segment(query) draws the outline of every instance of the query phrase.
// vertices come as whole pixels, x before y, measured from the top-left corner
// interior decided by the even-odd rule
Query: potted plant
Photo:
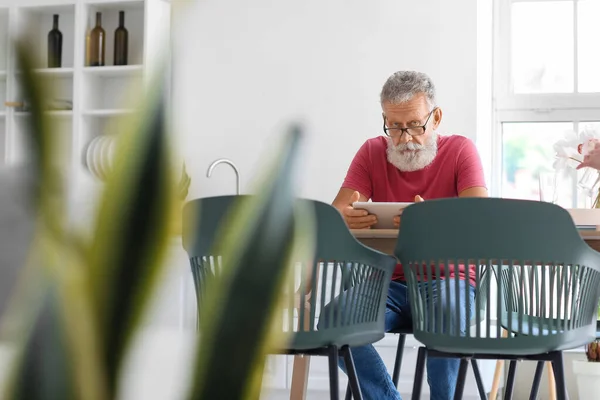
[[[583,360],[575,360],[573,363],[573,371],[577,378],[578,391],[580,400],[588,400],[597,399],[598,393],[600,390],[600,338],[597,339],[585,346],[585,350],[587,361]],[[600,324],[600,306],[599,304],[598,313],[598,321]]]
[[[57,171],[56,130],[41,105],[43,99],[51,97],[33,68],[35,64],[26,41],[15,43],[23,94],[31,102],[31,112],[24,122],[31,155],[32,182],[22,203],[27,204],[35,224],[32,242],[22,262],[19,279],[6,311],[0,315],[0,356],[8,348],[0,373],[0,398],[36,400],[58,399],[107,400],[118,399],[130,375],[125,375],[130,350],[138,341],[143,319],[156,292],[157,284],[167,267],[164,262],[169,238],[181,228],[181,204],[187,193],[189,178],[184,170],[178,186],[171,156],[161,79],[157,78],[150,94],[144,96],[138,122],[123,128],[116,148],[114,170],[106,180],[89,234],[80,232],[68,218],[66,185]],[[259,181],[253,200],[235,205],[232,216],[216,233],[220,254],[236,254],[223,262],[228,273],[212,280],[204,302],[203,321],[202,334],[194,335],[195,347],[189,374],[183,374],[177,385],[158,379],[145,383],[145,388],[173,390],[180,384],[183,389],[177,398],[182,400],[255,399],[259,397],[265,357],[281,338],[281,333],[271,328],[277,319],[276,308],[256,307],[256,301],[280,292],[287,275],[281,267],[291,254],[308,255],[313,234],[306,222],[310,216],[293,206],[294,186],[291,182],[301,134],[297,126],[283,138],[281,147]],[[243,335],[235,318],[222,318],[219,306],[225,297],[230,308],[256,316],[254,325],[243,327]],[[189,367],[175,359],[167,368]],[[252,255],[251,265],[261,265],[260,269],[247,267],[247,253]],[[270,227],[269,235],[255,235],[264,226]],[[11,226],[4,221],[0,228],[11,233]],[[228,338],[234,335],[240,336],[234,347]],[[125,398],[141,398],[137,393]],[[232,290],[244,286],[246,290]]]

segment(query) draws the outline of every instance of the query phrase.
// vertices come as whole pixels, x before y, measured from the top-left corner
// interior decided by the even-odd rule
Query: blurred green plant
[[[20,71],[20,83],[24,96],[31,106],[31,115],[26,119],[31,159],[37,179],[33,193],[37,223],[36,233],[31,250],[32,261],[27,267],[28,280],[23,283],[20,302],[14,301],[6,317],[12,322],[18,314],[30,316],[20,327],[17,337],[22,339],[14,380],[5,398],[42,399],[110,399],[116,396],[121,363],[163,269],[170,229],[177,211],[175,186],[165,128],[162,85],[154,85],[135,124],[125,127],[119,138],[115,159],[115,173],[111,174],[104,189],[90,241],[69,222],[67,184],[63,179],[57,160],[56,137],[52,123],[43,109],[43,99],[52,97],[33,71],[34,62],[24,42],[17,42],[15,46]]]
[[[283,290],[293,278],[293,269],[288,267],[298,260],[309,260],[315,251],[314,218],[312,210],[304,209],[294,201],[294,180],[290,178],[299,157],[298,150],[301,134],[299,127],[292,127],[274,163],[268,167],[256,195],[234,205],[216,235],[216,245],[213,254],[222,256],[221,272],[218,277],[208,276],[204,278],[205,297],[199,306],[200,326],[197,357],[191,399],[259,399],[266,355],[286,347],[287,334],[283,333],[283,310],[290,305],[284,303]],[[194,228],[194,223],[188,223],[186,231]]]
[[[34,63],[25,42],[16,42],[15,47],[19,66],[22,93],[31,106],[27,132],[36,179],[31,191],[37,226],[30,253],[14,296],[2,320],[0,336],[17,346],[13,367],[2,398],[35,400],[60,399],[104,400],[117,399],[123,362],[164,270],[168,241],[181,220],[181,201],[177,200],[189,185],[186,169],[178,187],[165,120],[163,79],[156,77],[136,119],[119,133],[113,172],[106,181],[91,237],[76,230],[69,220],[67,185],[58,167],[55,134],[51,121],[44,112],[43,100],[52,96],[32,70]],[[301,210],[294,210],[292,174],[301,133],[294,128],[284,140],[284,147],[258,186],[256,199],[233,208],[231,217],[218,233],[221,254],[230,254],[226,273],[216,280],[204,306],[205,312],[187,399],[258,399],[265,356],[273,346],[280,345],[286,340],[275,327],[278,322],[275,313],[279,290],[287,274],[282,265],[299,252],[310,253],[310,217]],[[243,346],[237,346],[240,364],[218,352],[228,347],[221,341],[241,329],[236,322],[222,312],[224,298],[228,307],[237,307],[257,314],[256,326],[244,327]],[[271,307],[257,307],[257,293],[270,296]],[[260,227],[276,234],[256,235]],[[231,377],[237,381],[218,379],[224,376]],[[249,258],[253,268],[246,266]]]

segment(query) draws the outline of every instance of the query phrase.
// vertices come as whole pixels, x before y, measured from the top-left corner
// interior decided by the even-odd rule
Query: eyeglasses
[[[384,133],[388,136],[393,137],[401,137],[404,132],[411,136],[416,136],[423,135],[426,131],[426,127],[433,113],[437,108],[436,106],[429,114],[424,124],[420,126],[417,126],[406,128],[395,127],[389,128],[385,125],[387,120],[384,116],[383,129]]]

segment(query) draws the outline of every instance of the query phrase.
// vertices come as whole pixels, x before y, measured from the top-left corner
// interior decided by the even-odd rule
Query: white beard
[[[437,133],[433,132],[423,145],[412,142],[408,142],[394,146],[392,139],[388,137],[387,157],[388,161],[400,170],[407,172],[420,170],[431,164],[437,155]],[[406,150],[410,150],[410,152],[404,153],[402,152]]]

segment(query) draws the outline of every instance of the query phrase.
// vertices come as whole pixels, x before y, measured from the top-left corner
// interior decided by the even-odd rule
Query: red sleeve
[[[458,154],[457,165],[457,192],[459,193],[467,189],[475,187],[486,187],[482,163],[476,147],[472,141],[468,137]]]
[[[358,191],[360,193],[370,199],[372,195],[372,187],[370,175],[369,143],[365,142],[358,151],[354,157],[347,172],[345,179],[342,185],[342,188],[346,188]]]

